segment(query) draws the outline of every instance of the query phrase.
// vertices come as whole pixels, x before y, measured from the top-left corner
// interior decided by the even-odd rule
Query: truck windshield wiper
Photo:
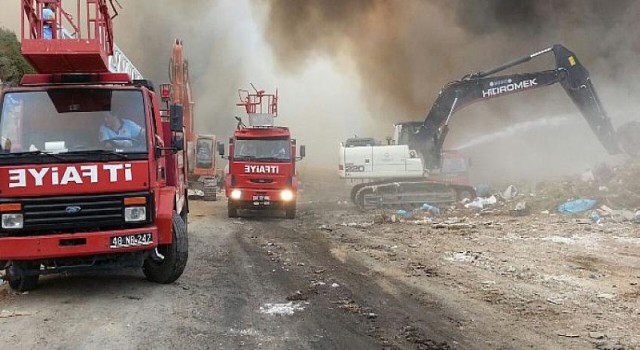
[[[235,156],[234,159],[237,160],[255,160],[259,158],[255,156],[254,156]]]
[[[258,159],[262,161],[277,162],[284,162],[291,161],[291,159],[286,157],[262,157]]]
[[[23,156],[42,155],[46,155],[52,158],[62,161],[67,161],[66,159],[56,154],[46,152],[39,150],[35,150],[37,151],[16,152],[12,153],[0,153],[0,158],[19,157]]]
[[[97,149],[95,150],[86,150],[76,151],[66,152],[66,154],[79,155],[114,155],[122,159],[129,159],[128,155],[108,150]]]

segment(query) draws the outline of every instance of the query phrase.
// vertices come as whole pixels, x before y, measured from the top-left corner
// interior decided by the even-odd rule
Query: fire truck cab
[[[44,0],[25,0],[23,26],[30,28],[23,36],[23,55],[41,74],[25,76],[19,86],[3,90],[0,96],[0,260],[12,288],[21,291],[35,289],[40,275],[76,270],[121,267],[141,267],[148,280],[170,284],[182,275],[188,257],[186,180],[182,113],[179,107],[163,106],[149,81],[132,80],[129,73],[111,73],[106,57],[113,53],[110,38],[110,17],[104,0],[88,0],[88,22],[98,28],[86,37],[76,28],[76,37],[40,39],[38,27],[42,25],[39,16]],[[73,66],[74,59],[61,60],[60,55],[72,55],[84,46],[83,69]],[[58,65],[52,73],[51,66],[62,62],[72,63],[67,66]],[[56,9],[62,12],[61,1],[46,0],[57,3]]]
[[[291,137],[290,130],[286,127],[274,126],[274,120],[277,115],[278,94],[267,94],[262,90],[257,90],[254,86],[255,94],[245,90],[239,90],[240,100],[239,106],[245,107],[249,120],[249,127],[245,126],[241,119],[237,117],[238,126],[229,142],[228,169],[225,178],[225,191],[228,198],[228,217],[238,217],[238,211],[243,209],[256,210],[284,210],[286,217],[291,219],[295,218],[298,189],[298,181],[296,169],[296,161],[302,159],[305,155],[305,146],[301,145],[298,157],[296,140]],[[225,153],[224,144],[219,144],[219,152],[222,157]]]

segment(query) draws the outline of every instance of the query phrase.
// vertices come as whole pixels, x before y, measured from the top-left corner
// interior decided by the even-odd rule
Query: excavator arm
[[[561,45],[556,45],[552,47],[512,61],[491,70],[468,75],[459,80],[447,84],[441,91],[426,118],[423,125],[409,140],[410,147],[421,152],[424,158],[426,168],[438,167],[443,146],[448,130],[448,124],[452,115],[456,112],[472,103],[509,94],[560,83],[582,114],[607,151],[611,154],[620,153],[620,149],[614,128],[601,103],[585,67],[581,65],[574,53]],[[530,73],[495,76],[496,73],[526,62],[536,57],[551,52],[555,55],[556,69]]]

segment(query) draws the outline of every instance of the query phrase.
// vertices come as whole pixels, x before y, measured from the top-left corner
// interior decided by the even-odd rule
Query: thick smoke
[[[157,84],[168,82],[168,69],[172,44],[177,37],[183,41],[185,59],[189,61],[190,76],[195,103],[196,127],[199,133],[217,134],[224,140],[232,128],[236,89],[244,83],[243,73],[238,67],[243,59],[242,53],[233,37],[228,35],[230,30],[236,27],[233,1],[217,1],[193,0],[176,3],[170,0],[141,1],[137,0],[118,0],[122,7],[114,21],[115,39],[118,44],[132,60],[146,78]]]
[[[596,0],[540,1],[483,0],[429,1],[389,1],[385,0],[329,1],[270,0],[268,6],[267,39],[272,47],[282,71],[295,73],[304,69],[306,62],[321,56],[329,56],[346,65],[352,64],[358,73],[364,94],[376,103],[369,104],[371,124],[379,125],[379,136],[390,134],[390,122],[406,120],[422,120],[443,85],[466,74],[492,68],[513,59],[559,43],[574,51],[587,68],[605,106],[616,125],[639,116],[628,113],[638,108],[634,98],[640,91],[635,87],[638,76],[635,66],[640,48],[640,28],[636,24],[640,14],[640,3],[632,0],[605,2]],[[605,156],[604,150],[561,88],[556,86],[480,103],[458,113],[451,122],[451,132],[445,147],[455,147],[521,123],[531,129],[513,135],[511,140],[498,140],[466,150],[480,158],[475,164],[486,162],[495,168],[501,168],[512,176],[530,175],[531,171],[557,174],[590,166],[594,159]],[[530,72],[553,68],[553,61],[550,57],[515,68],[511,72]],[[571,114],[569,127],[558,126],[554,122],[527,123],[530,119],[547,118],[552,121]],[[528,174],[519,174],[518,168]]]

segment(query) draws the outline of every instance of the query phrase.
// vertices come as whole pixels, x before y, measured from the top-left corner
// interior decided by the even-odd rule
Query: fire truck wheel
[[[157,247],[158,254],[154,257],[150,257],[145,260],[143,266],[143,271],[147,279],[154,282],[165,284],[171,283],[177,280],[182,274],[186,265],[188,257],[188,241],[186,223],[175,211],[173,214],[173,242],[168,245],[161,245]]]
[[[295,219],[296,215],[296,203],[295,201],[291,203],[285,208],[285,215],[287,219]]]
[[[238,209],[236,205],[231,201],[228,201],[228,216],[229,218],[233,218],[238,217]]]
[[[10,263],[6,270],[6,277],[11,288],[16,291],[21,292],[31,291],[36,288],[39,280],[39,275],[24,275],[24,270],[27,266],[14,263]]]

